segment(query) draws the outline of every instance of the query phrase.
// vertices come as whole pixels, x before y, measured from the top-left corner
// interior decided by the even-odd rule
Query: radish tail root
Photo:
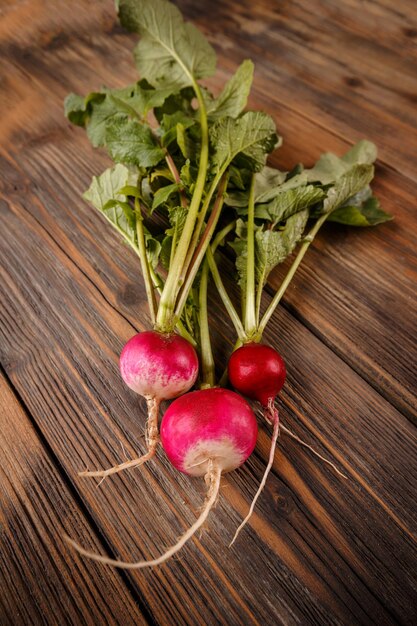
[[[79,472],[77,476],[84,477],[99,477],[103,480],[108,476],[125,470],[140,466],[141,465],[155,456],[156,451],[159,441],[158,417],[159,407],[159,401],[154,398],[146,398],[148,411],[148,417],[146,429],[146,436],[147,452],[138,458],[132,459],[104,470],[87,471]]]
[[[273,423],[273,432],[268,463],[259,487],[252,501],[248,514],[237,529],[229,547],[230,548],[236,540],[238,535],[251,517],[258,499],[265,486],[268,475],[272,467],[273,463],[276,445],[279,434],[280,424],[278,411],[274,405],[272,400],[270,400],[265,413],[265,417],[269,423]]]
[[[305,442],[289,429],[281,424],[281,431],[288,435],[303,446],[307,448],[316,456],[322,461],[330,466],[338,475],[347,480],[348,480],[348,476],[341,472],[334,463],[324,457],[319,453],[310,445]]]
[[[160,565],[166,561],[183,547],[185,543],[189,540],[204,523],[216,502],[219,492],[221,476],[221,469],[210,460],[206,477],[208,488],[207,494],[204,506],[197,520],[180,539],[176,544],[171,547],[163,554],[159,557],[153,560],[136,562],[125,562],[87,551],[66,535],[64,537],[67,543],[71,545],[77,552],[86,557],[104,564],[128,570],[141,569],[147,567],[152,567]]]

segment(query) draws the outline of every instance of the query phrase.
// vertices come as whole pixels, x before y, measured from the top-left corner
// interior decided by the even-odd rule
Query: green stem
[[[189,249],[183,267],[182,278],[184,278],[189,268],[193,263],[192,258],[199,241],[201,232],[208,209],[215,191],[227,169],[228,162],[215,176],[211,184],[201,209],[199,213],[195,229]]]
[[[195,188],[182,234],[174,255],[173,261],[160,300],[156,322],[159,329],[165,331],[171,331],[175,323],[173,319],[173,315],[176,298],[181,285],[181,276],[184,263],[188,251],[198,215],[205,184],[208,165],[209,139],[208,136],[208,123],[205,105],[199,85],[194,81],[193,86],[199,103],[200,113],[201,139],[201,148],[199,168]]]
[[[156,300],[150,272],[149,263],[147,255],[143,224],[143,219],[138,198],[135,200],[136,218],[136,228],[138,244],[138,251],[141,264],[141,267],[144,280],[148,303],[151,321],[153,325],[155,325],[156,319]]]
[[[262,335],[268,322],[275,310],[297,270],[304,256],[315,237],[328,216],[328,214],[323,214],[317,221],[306,237],[305,237],[296,257],[282,283],[264,314],[258,328],[260,336]]]
[[[207,293],[209,268],[207,263],[204,263],[201,275],[199,290],[199,316],[200,338],[201,350],[200,354],[202,381],[202,388],[214,387],[215,383],[215,365],[210,338],[207,305]]]
[[[177,305],[175,311],[175,318],[179,319],[187,298],[188,294],[210,242],[218,222],[224,201],[224,194],[227,184],[229,175],[225,174],[220,184],[215,202],[211,213],[202,237],[192,257],[189,270],[187,274],[184,278],[184,282],[179,295]]]
[[[191,334],[180,320],[177,320],[176,326],[178,333],[196,348],[197,347],[197,343]],[[161,295],[163,287],[164,284],[162,280],[155,272],[151,265],[149,265],[150,273],[153,284],[157,292]]]
[[[215,366],[210,339],[208,313],[207,312],[207,297],[208,283],[209,265],[206,257],[203,265],[199,289],[199,320],[200,334],[201,352],[202,388],[206,388],[215,386]],[[214,253],[220,243],[235,226],[236,222],[233,221],[222,229],[215,238],[211,246],[211,251]]]
[[[244,324],[246,335],[249,337],[257,332],[257,322],[255,312],[255,236],[254,232],[255,194],[255,173],[252,176],[249,196],[247,230],[247,249],[246,272],[246,280],[245,307]]]
[[[212,252],[210,247],[206,251],[206,256],[212,276],[219,294],[233,324],[240,340],[243,342],[247,340],[246,334],[240,319],[228,295],[221,278]]]
[[[165,161],[166,159],[167,164],[175,182],[179,185],[181,185],[181,179],[178,170],[174,161],[171,155],[166,151]],[[183,208],[187,208],[187,199],[183,189],[180,189],[179,192],[180,199],[180,203]]]

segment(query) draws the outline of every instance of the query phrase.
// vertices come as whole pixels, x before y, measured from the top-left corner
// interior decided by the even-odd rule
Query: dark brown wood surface
[[[1,516],[0,623],[19,624],[415,624],[417,619],[416,538],[415,319],[417,156],[417,9],[411,1],[312,0],[240,2],[178,1],[185,15],[203,30],[217,50],[219,72],[207,83],[216,91],[243,58],[251,57],[257,66],[250,107],[267,110],[276,120],[285,144],[271,159],[274,165],[288,168],[300,160],[311,165],[322,151],[344,152],[354,141],[366,136],[380,147],[375,190],[395,221],[365,232],[328,224],[314,244],[268,329],[266,339],[281,350],[289,372],[281,402],[282,422],[332,460],[349,476],[344,481],[288,437],[282,436],[270,479],[249,526],[230,551],[226,547],[258,484],[268,453],[269,431],[262,425],[255,453],[244,467],[222,479],[221,498],[203,533],[162,568],[127,574],[105,568],[74,555],[61,540],[64,531],[92,548],[130,559],[153,558],[194,521],[204,497],[204,484],[176,473],[160,452],[158,462],[97,485],[76,477],[78,470],[112,464],[143,450],[143,403],[123,386],[116,365],[122,344],[136,331],[149,326],[138,261],[80,196],[90,180],[108,164],[108,157],[90,147],[85,135],[63,119],[62,100],[69,91],[85,93],[102,85],[121,86],[136,78],[130,55],[135,39],[117,26],[112,1],[17,0],[0,4],[0,349],[2,372],[0,380]],[[233,330],[224,326],[224,314],[213,297],[211,304],[217,353],[224,362],[233,342]],[[265,298],[266,305],[286,267],[272,277]]]

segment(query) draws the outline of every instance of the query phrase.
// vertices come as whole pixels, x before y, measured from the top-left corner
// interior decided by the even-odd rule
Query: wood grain
[[[147,620],[159,624],[415,624],[417,604],[415,554],[416,512],[413,489],[417,472],[412,365],[415,361],[413,305],[416,175],[411,161],[417,144],[412,102],[417,82],[412,61],[415,51],[411,3],[364,3],[354,0],[338,5],[330,2],[252,3],[180,1],[177,5],[206,32],[219,53],[219,72],[210,84],[216,92],[245,55],[256,59],[257,71],[250,105],[272,113],[287,141],[272,162],[286,169],[302,158],[310,165],[324,149],[341,153],[364,134],[381,147],[376,186],[385,208],[394,213],[397,221],[362,234],[329,225],[324,229],[271,325],[267,339],[285,355],[289,373],[281,410],[284,423],[344,469],[350,479],[344,482],[291,440],[282,437],[270,481],[249,527],[231,552],[225,548],[260,480],[268,452],[269,433],[263,425],[255,453],[245,468],[223,478],[221,499],[202,536],[192,541],[176,559],[159,569],[121,577],[106,569],[97,568],[58,547],[55,539],[43,548],[46,560],[57,554],[56,576],[72,567],[65,581],[69,604],[62,607],[62,623],[78,623],[74,612],[80,596],[70,590],[93,579],[89,592],[108,619]],[[112,464],[143,449],[143,405],[121,385],[116,359],[125,340],[149,324],[138,260],[80,198],[91,177],[110,163],[104,154],[92,150],[82,132],[69,126],[62,116],[62,101],[68,90],[84,93],[104,85],[120,86],[136,78],[130,55],[135,40],[116,25],[111,1],[97,3],[32,0],[3,7],[0,28],[0,133],[0,203],[2,280],[0,284],[0,358],[6,374],[25,406],[26,415],[7,392],[15,422],[36,424],[22,431],[20,449],[30,448],[49,470],[41,482],[36,466],[25,459],[19,473],[11,463],[6,494],[25,492],[28,477],[50,500],[29,493],[30,510],[23,515],[27,529],[37,518],[56,520],[68,507],[74,512],[64,529],[90,546],[129,559],[155,556],[193,521],[204,498],[204,485],[173,472],[160,452],[158,462],[95,487],[95,483],[76,479],[77,470]],[[40,622],[39,606],[51,622],[56,596],[33,578],[24,586],[21,573],[28,569],[22,553],[7,580],[23,600],[32,593],[21,623]],[[213,294],[214,346],[224,363],[234,337]],[[272,276],[265,306],[280,276]],[[88,615],[88,601],[81,600],[80,614]],[[233,273],[229,260],[224,260],[225,272]],[[121,587],[120,599],[111,590]],[[7,509],[7,520],[17,523]]]
[[[14,203],[7,216],[7,239],[19,253],[17,257],[10,245],[5,250],[12,261],[2,298],[10,312],[12,305],[6,289],[14,290],[13,299],[25,313],[25,321],[15,310],[8,323],[18,325],[25,337],[35,331],[38,342],[23,340],[23,346],[31,345],[32,355],[12,349],[4,332],[5,364],[12,379],[17,386],[23,374],[28,383],[21,392],[58,458],[72,478],[75,472],[74,458],[80,459],[78,467],[109,464],[122,455],[122,443],[128,454],[133,454],[143,428],[134,419],[138,404],[132,398],[130,408],[119,378],[115,361],[121,344],[131,334],[130,325],[119,318],[70,261],[52,242],[41,226]],[[364,557],[349,548],[350,528],[363,531],[361,512],[374,510],[370,528],[381,538],[388,530],[390,545],[371,545],[384,563],[385,586],[408,612],[412,565],[407,558],[415,528],[414,514],[409,505],[411,494],[407,482],[416,471],[404,460],[413,458],[416,440],[408,423],[357,377],[309,333],[292,318],[287,316],[288,329],[281,321],[279,346],[287,361],[290,373],[288,406],[300,420],[304,409],[309,415],[308,426],[325,441],[327,450],[342,462],[355,481],[354,493],[348,496],[344,484],[343,493],[347,500],[333,511],[328,503],[338,498],[322,486],[326,481],[321,468],[315,498],[311,493],[311,463],[303,467],[304,477],[308,476],[309,487],[297,479],[303,505],[316,522],[324,525],[327,539],[337,536],[336,546],[327,545],[329,563],[339,563],[334,550],[342,550],[349,565],[345,577],[352,576]],[[149,538],[146,528],[153,524],[156,495],[161,515],[170,520],[170,532],[179,533],[172,506],[167,511],[167,500],[176,501],[180,497],[197,507],[202,492],[163,466],[151,466],[142,473],[150,483],[146,489],[140,477],[142,510],[139,521],[135,515],[135,493],[130,476],[127,492],[108,483],[105,496],[86,483],[77,487],[94,511],[94,520],[107,537],[124,556],[127,545],[137,545],[155,555],[171,534],[165,527],[165,538],[157,527]],[[270,550],[275,550],[280,569],[284,564],[299,577],[298,599],[308,590],[319,595],[321,604],[336,618],[346,617],[346,601],[334,599],[333,594],[343,598],[342,582],[314,576],[301,555],[305,554],[304,537],[300,538],[296,554],[289,548],[287,523],[278,529],[264,523],[260,536]],[[362,598],[354,618],[364,621],[361,606],[372,607],[382,622],[389,623],[389,613],[369,596],[369,591],[358,581],[355,596]],[[240,488],[248,498],[255,485],[252,479],[252,462],[235,485],[234,495]],[[209,528],[219,543],[232,524],[227,506],[220,528],[213,519]],[[182,599],[189,591],[189,584],[179,576],[175,564],[169,564],[171,581]],[[262,604],[266,600],[264,587],[258,588],[252,583],[252,590],[261,604],[256,607],[256,614],[266,619]],[[282,598],[285,588],[276,568],[268,585]],[[258,546],[246,540],[244,552],[255,563],[259,562]],[[352,411],[357,417],[351,439],[345,431]],[[282,480],[294,482],[293,463],[299,454],[298,450]],[[43,381],[40,388],[31,364],[34,360],[41,370]],[[343,382],[353,393],[337,398]],[[379,580],[367,574],[367,586],[379,586]],[[376,434],[370,425],[375,423],[374,415],[379,417],[379,430]],[[141,578],[137,584],[142,594],[149,595]],[[315,363],[327,364],[325,371],[317,374]],[[328,504],[318,519],[320,498]],[[37,352],[39,343],[45,349],[49,345],[47,357]],[[232,560],[230,556],[220,564],[229,570]],[[319,384],[323,376],[328,383],[324,394]],[[389,472],[381,473],[387,467],[384,460],[389,452],[390,458]],[[181,510],[184,526],[192,519]],[[152,607],[160,621],[162,606]],[[44,320],[36,313],[42,302]],[[277,458],[280,475],[286,466]],[[67,437],[73,442],[70,450],[64,445]],[[318,606],[317,620],[325,619]],[[361,432],[361,445],[356,440],[356,432]],[[404,572],[398,588],[399,568]],[[329,584],[336,587],[331,595],[327,588]],[[399,493],[395,488],[400,480],[402,488]],[[242,564],[235,567],[242,577]],[[63,430],[56,431],[57,418]],[[395,554],[402,554],[401,563],[396,560]],[[216,609],[208,604],[209,615]],[[299,528],[308,526],[304,518]],[[46,271],[53,263],[55,272]],[[365,453],[372,446],[372,457]],[[92,363],[101,363],[98,371]],[[47,388],[55,391],[48,397]],[[224,589],[223,604],[228,597]],[[309,365],[305,354],[311,355]],[[304,454],[302,464],[309,460]],[[318,570],[322,569],[320,556]]]
[[[4,377],[0,373],[0,389],[1,411],[0,415],[1,483],[1,524],[2,528],[0,574],[2,592],[0,602],[2,624],[95,624],[104,622],[108,624],[148,624],[120,576],[113,570],[103,570],[90,562],[75,562],[72,554],[66,547],[62,537],[64,532],[71,532],[83,541],[89,540],[100,550],[101,544],[62,477],[33,426]]]

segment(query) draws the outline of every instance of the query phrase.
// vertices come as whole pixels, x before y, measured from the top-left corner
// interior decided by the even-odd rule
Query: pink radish
[[[158,414],[160,401],[174,398],[188,391],[195,382],[198,374],[198,358],[193,346],[186,340],[177,334],[165,334],[154,331],[147,331],[134,335],[125,345],[120,356],[120,372],[125,383],[134,391],[146,399],[148,410],[148,416],[146,436],[147,446],[147,453],[139,457],[105,470],[89,471],[81,472],[79,476],[95,476],[104,478],[111,474],[140,465],[154,456],[159,441],[158,426]]]
[[[86,551],[67,536],[67,541],[83,555],[100,562],[126,569],[138,569],[146,567],[160,565],[181,549],[184,545],[204,523],[218,496],[222,473],[234,470],[245,462],[255,447],[257,436],[257,423],[255,415],[247,402],[239,395],[232,391],[220,388],[211,388],[185,394],[174,401],[164,415],[161,425],[161,441],[169,459],[178,470],[192,476],[204,476],[208,487],[205,504],[198,518],[180,540],[159,557],[153,560],[137,562],[124,562]]]
[[[282,358],[274,348],[263,344],[249,343],[238,349],[231,355],[228,365],[228,374],[230,382],[235,389],[244,395],[260,402],[263,407],[266,420],[274,426],[268,463],[258,490],[253,500],[248,514],[238,528],[230,545],[234,543],[240,531],[251,517],[257,500],[265,485],[267,477],[272,467],[277,439],[279,434],[279,415],[274,403],[276,397],[284,384],[286,376],[285,364]]]

